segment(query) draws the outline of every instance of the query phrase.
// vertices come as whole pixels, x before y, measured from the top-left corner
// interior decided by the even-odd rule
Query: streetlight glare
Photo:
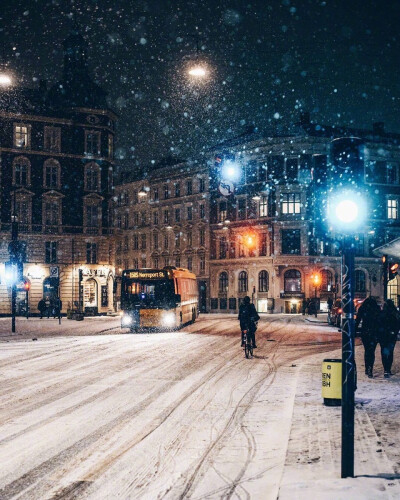
[[[0,74],[0,86],[5,87],[9,86],[12,84],[12,80],[10,76],[6,74]]]
[[[221,172],[221,175],[222,179],[227,180],[234,181],[232,182],[239,180],[240,176],[240,168],[238,164],[230,160],[226,160],[223,165]]]
[[[351,223],[357,219],[359,213],[359,209],[358,204],[351,200],[344,200],[339,202],[336,206],[335,210],[336,216],[339,220],[345,223]]]
[[[198,67],[191,68],[188,73],[192,76],[199,77],[201,78],[206,76],[206,71],[203,67],[197,66]]]

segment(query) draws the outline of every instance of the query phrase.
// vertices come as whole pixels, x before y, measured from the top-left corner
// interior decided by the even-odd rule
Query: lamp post
[[[328,216],[330,221],[343,235],[342,262],[342,298],[343,308],[342,331],[342,426],[341,461],[341,478],[354,477],[354,402],[355,380],[354,342],[355,334],[354,311],[355,252],[354,239],[353,233],[361,224],[366,215],[366,208],[364,200],[359,193],[350,191],[343,191],[330,199],[328,203]]]
[[[314,306],[315,312],[314,312],[316,319],[317,317],[318,310],[317,307],[317,290],[321,283],[321,278],[320,274],[316,273],[311,276],[311,280],[314,286],[314,292],[315,290],[314,299]]]

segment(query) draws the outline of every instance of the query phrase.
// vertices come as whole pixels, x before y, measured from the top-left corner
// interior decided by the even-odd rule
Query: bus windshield
[[[124,303],[121,305],[125,309],[136,307],[157,308],[174,307],[176,302],[173,284],[173,280],[158,279],[142,280],[126,279],[123,288]]]

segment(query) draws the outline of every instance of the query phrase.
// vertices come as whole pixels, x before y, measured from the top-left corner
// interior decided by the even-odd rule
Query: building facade
[[[112,231],[110,225],[110,206],[112,202],[113,176],[113,149],[116,115],[108,109],[105,92],[92,81],[88,72],[85,40],[74,31],[64,42],[64,70],[62,79],[50,88],[43,81],[37,89],[12,88],[0,91],[0,241],[0,314],[9,314],[11,295],[7,280],[5,263],[10,259],[9,247],[12,221],[17,222],[18,240],[24,242],[26,249],[23,259],[23,281],[28,284],[29,292],[19,291],[17,298],[17,312],[26,311],[27,305],[31,313],[36,313],[39,300],[47,296],[51,299],[59,296],[63,303],[63,311],[80,307],[88,313],[105,313],[113,309],[113,288],[114,276]]]
[[[119,276],[124,268],[158,268],[170,265],[187,268],[195,273],[198,278],[200,312],[207,312],[209,302],[209,182],[207,169],[197,164],[182,162],[171,164],[167,162],[155,166],[147,171],[136,172],[124,177],[121,183],[115,186],[115,212],[114,216],[115,236],[116,272]]]

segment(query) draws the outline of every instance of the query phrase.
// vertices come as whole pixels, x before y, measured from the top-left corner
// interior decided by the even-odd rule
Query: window
[[[301,210],[300,203],[300,193],[281,193],[281,210],[282,214],[299,214]]]
[[[228,244],[227,243],[227,239],[226,237],[222,237],[220,238],[219,253],[219,258],[221,259],[225,259],[227,255]]]
[[[25,149],[30,147],[30,126],[26,125],[18,124],[14,124],[14,147],[19,148],[25,148]]]
[[[128,229],[129,227],[129,213],[125,213],[124,216],[124,229]]]
[[[204,219],[205,217],[205,206],[204,204],[200,204],[199,207],[199,211],[200,219]]]
[[[261,233],[260,240],[260,244],[259,255],[262,256],[267,256],[267,242],[268,240],[267,233]]]
[[[238,285],[239,293],[247,292],[248,288],[248,277],[247,272],[243,271],[242,270],[239,274],[238,281]]]
[[[89,131],[85,130],[85,154],[90,155],[96,156],[100,156],[100,141],[101,135],[99,131]]]
[[[238,201],[238,220],[245,220],[246,218],[246,199],[244,198],[240,198]]]
[[[192,231],[188,231],[187,234],[187,246],[190,247],[192,246]]]
[[[263,162],[265,163],[260,163],[258,167],[258,180],[261,181],[266,181],[267,179],[267,162]]]
[[[97,244],[95,243],[87,243],[86,246],[86,263],[91,264],[96,264],[97,262]]]
[[[45,126],[44,129],[44,150],[52,152],[61,152],[61,127]]]
[[[60,201],[52,199],[54,200],[49,200],[45,202],[45,225],[48,226],[55,226],[59,224],[59,213],[60,207],[59,202]]]
[[[186,193],[187,195],[191,195],[192,193],[192,180],[188,180],[186,183]]]
[[[49,242],[45,242],[45,263],[47,263],[52,264],[57,263],[57,242],[51,241]]]
[[[205,229],[203,228],[202,227],[199,231],[199,244],[202,246],[206,245],[205,244]]]
[[[223,201],[219,203],[219,216],[218,221],[220,222],[224,222],[227,218],[227,202],[225,201]]]
[[[85,190],[90,191],[99,191],[100,187],[100,170],[99,166],[95,163],[90,163],[85,166]],[[125,202],[125,197],[121,197],[121,205],[124,200]]]
[[[51,189],[57,189],[59,186],[59,180],[60,166],[59,162],[53,159],[49,159],[44,162],[44,187]]]
[[[238,241],[239,247],[238,252],[238,256],[240,257],[244,257],[245,255],[245,247],[243,239],[243,238],[240,234]]]
[[[142,250],[146,249],[146,234],[141,234],[141,248]]]
[[[204,178],[200,178],[199,181],[199,192],[201,193],[205,191],[205,180]]]
[[[133,215],[134,226],[136,226],[136,228],[139,224],[139,214],[138,212],[134,212]]]
[[[228,289],[228,273],[224,271],[225,272],[221,272],[219,276],[219,292],[222,293],[227,293]]]
[[[138,258],[134,258],[133,261],[133,267],[134,269],[138,269],[139,267],[139,262]]]
[[[129,249],[129,245],[128,236],[125,236],[124,239],[124,251],[130,250]]]
[[[265,270],[261,270],[258,277],[258,291],[261,292],[268,292],[269,288],[269,276],[267,271]]]
[[[153,260],[153,265],[155,269],[158,269],[159,265],[159,261],[158,257],[154,257]]]
[[[153,200],[155,201],[159,201],[159,190],[158,188],[154,188],[153,195]]]
[[[147,221],[146,212],[141,212],[141,225],[142,227],[145,226]]]
[[[387,218],[390,219],[398,219],[398,199],[388,199],[387,202]]]
[[[205,272],[205,255],[203,254],[202,253],[199,257],[199,263],[200,265],[199,270],[200,274],[204,274]]]
[[[168,210],[164,210],[164,224],[169,224],[169,210],[167,209]]]
[[[366,291],[366,277],[364,271],[357,269],[359,270],[355,270],[355,292],[361,293],[365,293]]]
[[[175,197],[180,197],[181,193],[180,195],[180,183],[178,183],[180,182],[176,183],[174,187],[175,193]]]
[[[297,270],[292,269],[294,270],[289,270],[285,272],[284,277],[284,291],[287,292],[301,292],[301,273]]]
[[[168,234],[165,234],[164,237],[164,248],[166,251],[169,247],[169,241]]]
[[[286,161],[286,179],[289,180],[294,181],[292,180],[297,180],[298,172],[298,158],[287,158]]]
[[[192,271],[193,267],[193,260],[192,256],[188,256],[187,259],[187,266],[188,270]]]
[[[326,291],[332,291],[333,285],[333,277],[331,271],[324,269],[321,272],[321,290]]]
[[[187,220],[192,220],[193,216],[193,210],[192,206],[188,206],[190,207],[187,207]]]
[[[261,198],[259,202],[259,216],[262,217],[268,217],[268,197],[266,196],[261,196]]]
[[[133,237],[133,248],[134,250],[138,250],[139,246],[139,239],[137,234],[134,234]]]
[[[175,265],[176,267],[180,267],[181,265],[181,258],[180,256],[176,256],[175,259]]]
[[[153,247],[156,251],[158,248],[159,242],[158,233],[153,233]]]
[[[397,164],[389,163],[385,161],[370,161],[366,167],[366,181],[371,183],[386,184],[397,184],[398,182]]]
[[[358,256],[363,256],[364,254],[364,243],[365,241],[363,232],[358,234],[356,234],[354,238],[355,250],[355,255]]]
[[[159,223],[159,216],[158,211],[154,211],[156,212],[153,212],[153,221],[154,225],[158,225]]]
[[[86,205],[86,226],[89,227],[97,227],[99,226],[100,218],[100,212],[99,207],[98,205],[94,205],[90,204],[92,205]]]
[[[164,199],[168,199],[169,198],[169,194],[168,185],[164,185]]]
[[[31,201],[26,199],[18,199],[17,198],[15,210],[16,208],[16,214],[18,222],[21,225],[26,225],[30,224],[31,220],[31,216],[30,211]]]
[[[28,186],[30,183],[30,163],[28,159],[24,157],[16,157],[13,162],[13,181],[14,185],[19,186]]]
[[[122,225],[122,219],[121,214],[118,214],[117,217],[117,228],[121,229]]]
[[[175,211],[175,222],[180,222],[181,219],[181,215],[180,208],[176,208]]]
[[[180,248],[181,236],[179,232],[175,234],[175,246],[176,248]]]
[[[133,203],[134,205],[138,204],[138,192],[137,190],[133,190]]]
[[[282,254],[286,254],[288,255],[292,254],[301,255],[301,250],[300,229],[288,229],[286,230],[282,230]]]
[[[109,158],[113,158],[113,137],[110,133],[108,136],[108,156]]]

